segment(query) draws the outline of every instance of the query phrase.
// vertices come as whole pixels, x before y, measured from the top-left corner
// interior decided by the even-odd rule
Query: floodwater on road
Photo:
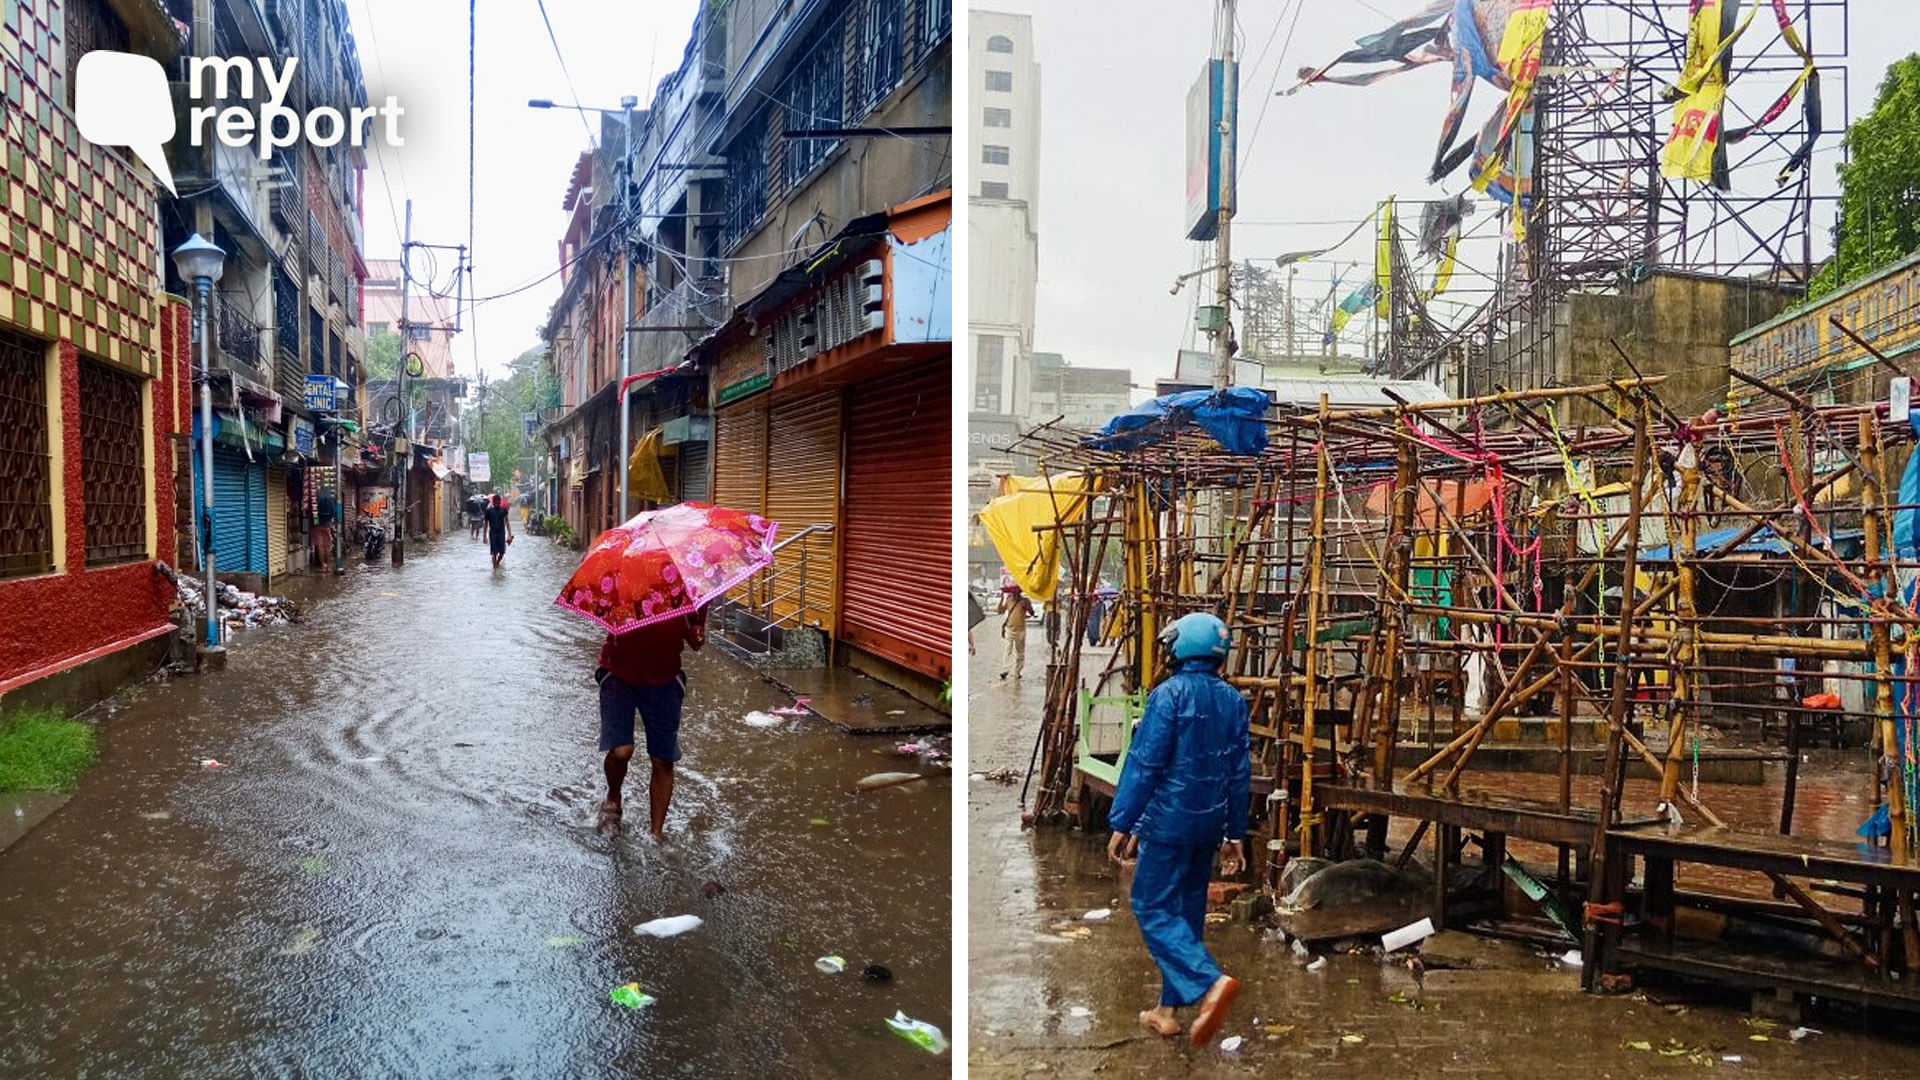
[[[1156,1002],[1159,980],[1127,906],[1131,875],[1106,861],[1104,832],[1090,835],[1059,826],[1021,830],[1019,788],[977,779],[969,783],[969,1074],[976,1077],[1136,1076],[1627,1077],[1715,1073],[1820,1080],[1911,1075],[1920,1065],[1920,1035],[1912,1024],[1853,1014],[1812,1015],[1804,1023],[1822,1032],[1793,1041],[1789,1024],[1770,1025],[1734,1002],[1670,998],[1662,994],[1588,995],[1579,990],[1578,972],[1529,947],[1449,935],[1447,945],[1473,962],[1460,970],[1412,970],[1368,955],[1333,955],[1315,972],[1285,943],[1232,921],[1208,926],[1207,944],[1224,968],[1245,984],[1222,1036],[1242,1039],[1235,1052],[1150,1036],[1137,1023],[1138,1012]],[[1030,638],[1028,676],[1021,684],[997,679],[999,643],[983,632],[970,706],[969,770],[974,776],[1027,768],[1040,713],[1046,667],[1044,637]],[[1762,828],[1775,804],[1757,789],[1717,792]],[[1820,810],[1810,798],[1808,815],[1834,826],[1855,820],[1853,808]],[[1085,921],[1085,914],[1105,907],[1113,913],[1104,921]],[[1859,786],[1835,780],[1832,789],[1852,793]],[[1843,762],[1857,771],[1859,754]]]
[[[813,719],[752,728],[741,716],[785,703],[773,687],[710,648],[690,658],[682,762],[664,849],[645,838],[647,768],[639,756],[626,787],[628,836],[608,840],[591,829],[603,793],[592,669],[601,634],[585,620],[550,605],[578,556],[531,535],[493,572],[481,544],[452,533],[434,544],[412,543],[406,567],[350,565],[344,580],[313,585],[303,624],[237,631],[226,671],[150,686],[101,707],[101,758],[67,805],[0,857],[0,1075],[47,1076],[946,1076],[950,1065],[891,1033],[883,1021],[899,1010],[950,1031],[950,782],[944,779],[854,795],[859,777],[904,766],[887,740],[852,737]],[[687,913],[706,924],[677,938],[641,938],[635,924]],[[658,1000],[636,1012],[611,1003],[608,992],[633,982]],[[846,974],[819,973],[815,958],[844,955]],[[891,981],[862,980],[867,964],[890,968]]]

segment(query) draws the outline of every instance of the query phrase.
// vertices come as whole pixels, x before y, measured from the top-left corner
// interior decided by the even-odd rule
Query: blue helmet
[[[1169,645],[1172,658],[1175,662],[1193,659],[1224,660],[1228,646],[1229,632],[1223,621],[1210,613],[1196,612],[1182,617],[1171,624],[1162,632],[1161,639]]]

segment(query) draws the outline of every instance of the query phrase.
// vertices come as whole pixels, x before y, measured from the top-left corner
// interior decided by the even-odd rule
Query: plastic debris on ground
[[[901,1011],[896,1011],[895,1016],[885,1021],[893,1031],[914,1044],[934,1054],[944,1053],[949,1047],[948,1040],[937,1026],[911,1018]]]
[[[1797,1043],[1805,1039],[1810,1036],[1824,1034],[1822,1031],[1803,1026],[1794,1028],[1789,1031],[1789,1036],[1790,1040]]]
[[[930,764],[942,764],[951,758],[950,738],[942,736],[926,736],[914,741],[902,743],[896,746],[895,753],[900,756],[917,757]]]
[[[804,717],[811,713],[810,705],[811,699],[807,697],[800,697],[795,700],[794,705],[778,707],[771,710],[772,714],[783,717]]]
[[[1097,908],[1087,912],[1081,917],[1082,921],[1091,922],[1102,922],[1108,920],[1113,914],[1112,909],[1108,908]]]
[[[1072,1006],[1069,1010],[1069,1015],[1074,1018],[1090,1018],[1093,1014],[1090,1008],[1083,1006]]]
[[[1311,957],[1312,953],[1309,947],[1301,940],[1296,938],[1291,941],[1291,949],[1296,956],[1302,959],[1307,959]]]
[[[830,955],[816,959],[814,967],[823,973],[830,974],[839,974],[845,970],[846,962],[843,957],[836,955]]]
[[[582,944],[583,938],[576,936],[551,936],[546,938],[544,944],[549,948],[567,948]]]
[[[868,981],[881,982],[892,980],[892,971],[881,965],[873,964],[862,969],[861,976]]]
[[[884,787],[902,785],[906,782],[921,779],[923,774],[903,772],[881,772],[868,775],[856,782],[856,788],[860,790],[870,790]]]
[[[1557,958],[1560,963],[1569,967],[1581,967],[1583,963],[1583,955],[1580,950],[1574,949],[1562,954]]]
[[[1235,1053],[1240,1050],[1244,1042],[1243,1037],[1236,1035],[1221,1040],[1220,1049],[1225,1053]]]
[[[617,1004],[632,1009],[639,1009],[653,1002],[655,997],[641,990],[637,983],[630,983],[610,991],[610,999]]]
[[[634,927],[634,932],[641,935],[662,938],[675,936],[692,930],[702,925],[703,921],[700,917],[693,915],[680,915],[654,919]]]
[[[1435,933],[1436,929],[1430,918],[1424,918],[1388,933],[1382,936],[1382,949],[1387,952],[1393,952],[1414,945]]]
[[[825,818],[812,818],[809,823],[811,826],[820,827],[826,827],[831,825],[830,820]]]
[[[215,759],[210,758],[201,760],[201,766],[205,769],[213,770],[229,767],[225,764]]]
[[[766,712],[756,710],[748,713],[742,718],[743,722],[752,727],[763,728],[778,726],[784,722],[782,717]]]
[[[1311,973],[1316,973],[1324,970],[1327,965],[1327,961],[1325,957],[1319,957],[1306,965],[1305,970]]]

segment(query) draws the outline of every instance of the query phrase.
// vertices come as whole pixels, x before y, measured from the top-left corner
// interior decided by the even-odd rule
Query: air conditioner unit
[[[885,323],[885,292],[883,263],[879,260],[868,260],[860,265],[857,272],[862,287],[861,304],[861,325],[864,332],[882,329]]]

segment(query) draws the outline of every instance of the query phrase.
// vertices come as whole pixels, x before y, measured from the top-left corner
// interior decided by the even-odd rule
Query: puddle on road
[[[303,625],[241,631],[226,672],[145,689],[102,729],[103,758],[66,808],[0,858],[0,1076],[112,1072],[156,1062],[190,1076],[297,1068],[336,1075],[596,1075],[672,1068],[686,1075],[945,1076],[950,1063],[904,1043],[883,1022],[898,1009],[949,1028],[950,780],[930,781],[911,799],[851,794],[882,742],[803,722],[769,736],[737,722],[745,713],[786,703],[774,688],[715,654],[694,657],[668,847],[592,834],[593,809],[602,796],[592,666],[599,637],[589,624],[550,605],[575,556],[540,543],[515,550],[499,575],[464,535],[412,548],[406,568],[374,567],[312,590]],[[813,960],[829,952],[892,969],[889,983],[820,975]],[[706,923],[675,939],[638,939],[631,926],[683,912]],[[659,999],[637,1014],[610,1003],[608,990],[634,981]],[[646,768],[634,768],[625,795],[644,816]]]

